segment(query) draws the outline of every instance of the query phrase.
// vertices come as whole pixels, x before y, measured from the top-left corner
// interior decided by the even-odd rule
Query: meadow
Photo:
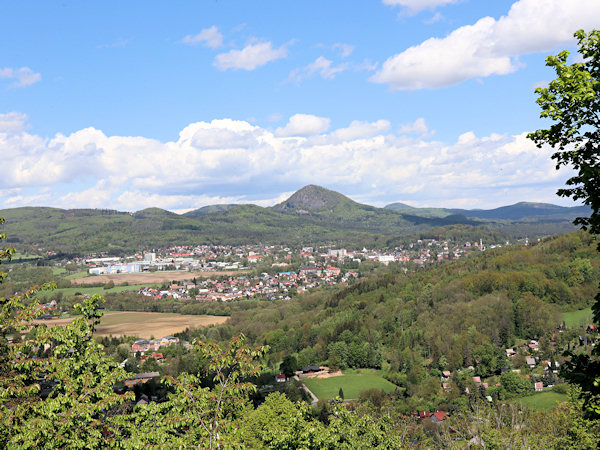
[[[141,312],[108,312],[103,315],[100,323],[96,329],[95,335],[100,336],[135,336],[146,339],[153,337],[159,338],[179,332],[183,331],[187,328],[196,328],[216,324],[223,324],[229,317],[217,316],[186,315],[167,313]],[[73,318],[64,318],[66,319],[43,320],[34,321],[37,323],[41,323],[51,326],[58,326],[65,325],[75,319]]]
[[[376,374],[376,371],[365,371],[363,374],[362,371],[352,371],[355,373],[350,373],[339,376],[326,378],[305,378],[301,381],[320,399],[331,399],[338,395],[340,388],[342,388],[345,399],[357,399],[360,392],[373,388],[377,389],[381,389],[388,393],[394,392],[398,387]]]
[[[562,319],[567,327],[576,327],[582,325],[587,325],[592,323],[592,311],[591,308],[589,308],[567,312],[562,313]]]
[[[115,293],[127,291],[136,291],[143,287],[154,287],[154,285],[144,284],[139,284],[137,285],[120,285],[107,289],[102,286],[90,287],[80,286],[65,288],[60,288],[40,294],[41,297],[48,297],[60,292],[65,296],[73,296],[77,294],[100,295],[104,295],[110,293]]]
[[[518,399],[518,402],[525,406],[535,410],[544,410],[546,411],[552,409],[562,402],[567,401],[568,399],[566,394],[559,393],[551,391],[542,392],[536,393],[530,396],[525,397]]]

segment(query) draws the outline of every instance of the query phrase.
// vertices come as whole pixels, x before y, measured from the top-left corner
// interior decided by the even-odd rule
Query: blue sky
[[[596,0],[436,0],[306,1],[302,2],[207,0],[203,1],[54,2],[32,1],[4,3],[0,17],[0,153],[4,168],[0,186],[0,207],[39,206],[112,208],[135,211],[152,205],[179,212],[214,203],[255,203],[265,206],[274,204],[308,183],[340,191],[355,200],[379,206],[398,201],[420,206],[487,208],[525,200],[569,204],[554,195],[570,172],[555,172],[550,149],[537,149],[523,135],[542,126],[533,90],[555,77],[544,65],[544,57],[565,48],[574,50],[573,31],[600,27],[600,3]]]

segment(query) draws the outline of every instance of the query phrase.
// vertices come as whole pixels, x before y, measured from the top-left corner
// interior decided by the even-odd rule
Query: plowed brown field
[[[224,323],[228,318],[223,316],[208,316],[145,312],[112,312],[105,313],[96,329],[95,335],[100,336],[137,336],[141,338],[148,339],[152,337],[159,338],[183,331],[187,328],[195,328],[208,325]],[[43,323],[49,326],[58,326],[65,325],[73,320],[73,317],[68,319],[42,320],[34,321],[37,323]]]
[[[104,284],[113,281],[115,285],[120,285],[125,283],[134,284],[153,284],[174,281],[190,280],[194,278],[204,278],[222,276],[227,276],[242,275],[246,273],[242,271],[223,271],[219,272],[150,272],[126,274],[116,274],[100,275],[70,280],[72,285]]]

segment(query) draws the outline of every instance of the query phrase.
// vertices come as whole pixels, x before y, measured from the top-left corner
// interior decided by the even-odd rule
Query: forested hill
[[[333,367],[381,367],[388,378],[418,396],[425,396],[420,387],[428,378],[428,370],[453,370],[473,365],[477,375],[486,377],[498,373],[505,363],[505,349],[525,339],[539,339],[542,346],[547,345],[561,319],[559,312],[589,306],[596,292],[600,275],[600,259],[591,236],[583,231],[551,238],[530,247],[518,246],[488,251],[478,256],[411,273],[389,273],[337,290],[304,294],[291,301],[271,302],[246,301],[231,306],[232,317],[225,325],[199,332],[226,339],[242,331],[252,342],[271,345],[271,358],[278,360],[289,354],[296,354],[300,365],[323,363]],[[187,313],[197,306],[189,305]]]
[[[0,217],[6,217],[4,229],[10,237],[9,242],[25,251],[28,245],[64,253],[107,252],[117,255],[146,248],[154,248],[177,244],[212,244],[283,243],[287,245],[304,244],[339,244],[358,247],[366,246],[380,248],[392,245],[402,236],[413,235],[445,226],[459,225],[468,230],[472,226],[484,227],[488,231],[514,237],[535,237],[572,231],[572,213],[568,218],[555,216],[528,222],[507,220],[493,221],[467,217],[463,214],[445,213],[436,217],[425,217],[418,211],[398,211],[388,208],[379,208],[358,203],[339,193],[311,185],[301,189],[279,205],[265,208],[254,205],[217,205],[206,207],[181,215],[157,208],[150,208],[134,213],[121,212],[112,210],[76,209],[67,210],[43,207],[28,207],[0,210]],[[440,235],[445,234],[443,230],[435,232]]]
[[[386,205],[385,208],[417,216],[439,218],[455,215],[461,215],[465,217],[480,219],[518,221],[530,221],[528,222],[572,220],[576,217],[581,216],[588,217],[592,209],[588,206],[564,207],[547,203],[521,202],[511,205],[487,210],[479,209],[469,210],[465,209],[431,208],[417,208],[400,202]]]

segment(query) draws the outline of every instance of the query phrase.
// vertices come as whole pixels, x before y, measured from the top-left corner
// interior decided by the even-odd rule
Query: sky
[[[576,54],[575,30],[600,28],[600,0],[305,0],[299,3],[278,0],[102,1],[25,1],[0,3],[0,209],[27,206],[50,206],[64,208],[104,208],[133,211],[155,206],[180,213],[210,204],[235,203],[276,204],[309,183],[338,191],[361,203],[382,206],[397,201],[420,207],[491,208],[523,201],[539,201],[570,206],[575,204],[554,194],[571,174],[568,169],[555,170],[550,148],[537,149],[525,134],[549,125],[540,118],[534,90],[557,77],[545,64],[545,57],[566,49]]]

